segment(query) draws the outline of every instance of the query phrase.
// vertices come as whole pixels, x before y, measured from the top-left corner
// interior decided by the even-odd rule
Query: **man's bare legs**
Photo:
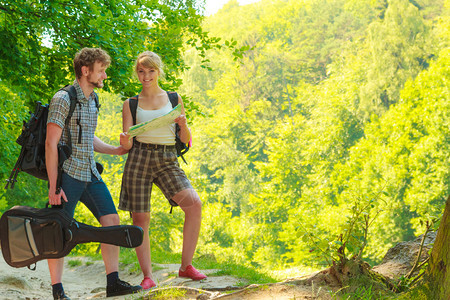
[[[118,264],[120,248],[118,246],[107,244],[101,243],[101,252],[105,267],[106,274],[109,274],[113,272],[118,272]],[[99,222],[103,227],[119,225],[120,221],[118,214],[111,214],[100,217]]]
[[[48,264],[51,280],[51,284],[53,285],[61,282],[63,272],[64,262],[64,258],[61,258],[57,259],[48,259]]]

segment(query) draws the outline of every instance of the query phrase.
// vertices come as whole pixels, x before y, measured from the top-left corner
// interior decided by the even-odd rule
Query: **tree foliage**
[[[242,7],[232,3],[207,20],[205,26],[212,34],[237,40],[239,45],[251,45],[240,63],[234,63],[220,51],[208,53],[214,70],[208,74],[198,68],[193,68],[183,76],[190,83],[181,87],[194,92],[209,118],[196,120],[193,131],[199,149],[191,152],[190,176],[201,179],[197,186],[206,205],[219,202],[232,214],[229,225],[238,227],[232,244],[240,250],[225,258],[269,268],[310,264],[325,264],[333,251],[337,252],[345,242],[349,256],[360,256],[371,263],[377,263],[393,244],[420,234],[420,223],[439,214],[449,190],[448,171],[450,153],[448,135],[449,92],[448,87],[448,32],[443,3],[439,5],[431,1],[317,1],[264,1]],[[216,252],[223,254],[228,247],[217,242]],[[237,26],[222,22],[223,18],[236,21]],[[229,182],[233,182],[234,193],[229,193]],[[198,86],[192,78],[200,79]]]
[[[28,105],[34,103],[35,99],[49,99],[57,89],[73,80],[72,61],[76,52],[83,47],[101,47],[110,54],[112,61],[108,74],[110,79],[106,81],[105,89],[129,96],[136,93],[137,86],[132,76],[132,65],[137,54],[145,50],[151,50],[159,53],[166,64],[168,86],[177,87],[180,83],[175,75],[187,68],[181,56],[183,47],[187,44],[194,47],[203,57],[206,50],[217,45],[218,39],[209,37],[202,29],[201,24],[202,17],[199,13],[201,2],[193,1],[165,1],[143,0],[127,1],[121,0],[108,2],[93,0],[65,1],[14,1],[0,2],[0,35],[2,42],[0,50],[0,78],[15,92],[19,92]]]
[[[80,23],[60,35],[48,25],[32,25],[30,13],[19,23],[2,12],[8,33],[14,26],[23,30],[12,37],[23,42],[17,44],[18,50],[2,51],[1,79],[5,97],[25,99],[34,92],[49,96],[70,74],[69,62],[80,45],[104,47],[112,55],[113,63],[107,88],[117,95],[103,95],[105,108],[101,113],[108,121],[99,124],[99,133],[107,142],[116,143],[120,127],[120,97],[136,90],[130,75],[132,59],[141,48],[159,51],[168,67],[168,79],[162,83],[164,87],[178,87],[190,104],[188,111],[193,135],[193,146],[187,154],[188,165],[182,165],[203,201],[203,221],[198,254],[215,254],[218,260],[229,261],[270,269],[325,265],[332,260],[357,257],[376,264],[393,244],[421,233],[420,224],[425,220],[442,215],[445,200],[449,193],[450,135],[448,1],[364,0],[264,0],[244,7],[233,0],[201,24],[194,2],[153,1],[103,4],[85,0],[86,11],[99,16],[96,20],[74,11],[67,16]],[[182,213],[177,211],[174,219],[165,212],[166,201],[156,193],[152,220],[153,240],[161,249],[180,251]],[[120,185],[124,157],[99,157],[106,166],[106,178],[116,201]],[[8,156],[14,152],[12,127],[27,109],[22,100],[19,106],[6,103],[2,106],[12,113],[3,121],[8,130],[3,146]],[[42,61],[33,76],[20,75],[31,65],[35,65],[25,47],[37,47],[36,54]],[[20,80],[14,81],[11,68],[2,63],[15,51],[23,56],[16,63]],[[25,24],[34,30],[38,44],[29,41]],[[75,29],[81,38],[61,39]],[[64,3],[58,3],[56,16],[66,13]],[[220,48],[218,38],[208,38],[204,32],[228,41]],[[29,91],[32,81],[43,86]],[[41,45],[44,36],[51,42],[50,46]],[[16,42],[4,42],[11,50]],[[240,49],[230,53],[228,46]]]

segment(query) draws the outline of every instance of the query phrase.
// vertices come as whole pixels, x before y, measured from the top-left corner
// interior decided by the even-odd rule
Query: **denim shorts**
[[[86,182],[78,180],[64,173],[63,172],[61,181],[62,185],[62,189],[67,197],[68,202],[64,202],[63,209],[73,218],[77,203],[80,201],[91,211],[97,220],[104,215],[113,214],[118,214],[110,193],[106,185],[103,180],[99,179],[91,173],[91,182]]]

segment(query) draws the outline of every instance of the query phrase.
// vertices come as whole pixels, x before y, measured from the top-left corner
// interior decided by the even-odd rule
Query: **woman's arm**
[[[120,143],[124,149],[128,150],[132,148],[133,143],[133,139],[131,138],[127,135],[129,128],[133,126],[133,121],[130,109],[129,103],[129,99],[125,100],[127,101],[124,101],[122,112],[123,131],[120,135]]]
[[[181,115],[174,120],[179,126],[180,128],[179,136],[181,141],[184,143],[188,143],[189,142],[191,138],[191,134],[188,126],[187,121],[185,114],[185,110],[183,102],[181,97],[179,95],[178,98],[178,103],[181,104]]]

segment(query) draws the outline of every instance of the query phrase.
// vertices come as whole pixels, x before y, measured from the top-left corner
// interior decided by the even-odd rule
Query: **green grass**
[[[67,262],[70,267],[74,267],[83,265],[82,264],[82,261],[79,259],[70,259],[72,260],[68,260],[68,262]]]
[[[217,269],[218,271],[209,274],[209,276],[227,276],[225,275],[232,276],[242,279],[239,285],[242,286],[249,284],[259,284],[272,283],[277,282],[275,279],[263,273],[251,268],[240,265],[234,264],[233,263],[223,264],[216,263],[213,265],[209,265],[209,267],[202,267],[202,264],[195,264],[201,269]]]
[[[186,293],[186,291],[175,288],[170,288],[159,291],[157,291],[152,295],[152,299],[164,300],[173,299],[183,299]]]
[[[335,292],[331,292],[332,299],[347,300],[381,300],[396,299],[398,295],[388,290],[381,282],[374,281],[369,278],[365,276],[359,276],[352,279],[348,282],[348,286],[343,287],[339,291]]]

